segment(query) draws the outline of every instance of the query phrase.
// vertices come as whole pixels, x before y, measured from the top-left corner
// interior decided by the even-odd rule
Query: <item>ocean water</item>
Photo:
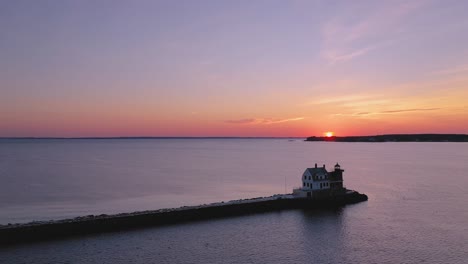
[[[299,185],[302,171],[316,163],[331,167],[338,161],[343,168],[346,187],[368,194],[369,201],[333,210],[310,211],[298,210],[275,212],[97,235],[54,241],[0,248],[0,263],[266,263],[468,263],[468,143],[340,143],[292,141],[285,139],[117,139],[113,140],[0,140],[0,224],[35,220],[58,219],[90,214],[113,213],[191,205],[284,193]]]

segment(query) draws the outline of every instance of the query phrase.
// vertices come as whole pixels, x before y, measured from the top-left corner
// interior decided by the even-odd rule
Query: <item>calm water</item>
[[[113,213],[213,202],[283,193],[286,185],[288,191],[300,184],[300,177],[305,167],[312,166],[315,162],[332,167],[338,160],[345,170],[344,178],[346,187],[368,194],[369,201],[337,210],[323,211],[284,211],[148,229],[12,247],[0,249],[0,263],[294,263],[468,263],[468,144],[452,143],[337,143],[290,141],[282,139],[155,139],[151,140],[34,140],[0,141],[0,223],[65,218],[88,214]]]

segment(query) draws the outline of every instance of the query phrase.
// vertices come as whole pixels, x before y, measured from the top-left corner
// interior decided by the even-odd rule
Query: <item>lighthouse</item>
[[[330,188],[333,190],[338,190],[343,189],[343,173],[344,171],[339,164],[340,163],[336,163],[336,164],[334,167],[334,171],[330,173],[330,179],[329,177],[330,184]]]
[[[329,172],[326,169],[325,164],[319,168],[315,162],[315,166],[311,168],[307,168],[304,172],[301,178],[302,186],[293,190],[293,195],[300,197],[321,197],[333,195],[344,190],[343,185],[343,173],[344,171],[338,163],[334,166],[334,170]]]

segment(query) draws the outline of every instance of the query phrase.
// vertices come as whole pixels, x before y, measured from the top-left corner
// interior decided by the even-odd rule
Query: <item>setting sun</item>
[[[327,137],[331,137],[335,135],[334,134],[333,132],[325,132],[325,136]]]

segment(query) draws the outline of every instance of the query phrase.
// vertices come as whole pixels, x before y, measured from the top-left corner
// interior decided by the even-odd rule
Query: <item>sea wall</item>
[[[238,202],[218,203],[204,206],[184,207],[173,209],[163,209],[155,211],[138,212],[125,214],[80,217],[75,219],[12,225],[4,226],[0,226],[0,245],[11,245],[17,243],[29,242],[83,235],[106,232],[127,230],[151,226],[157,226],[192,221],[196,221],[216,218],[251,214],[271,211],[297,209],[328,208],[339,207],[348,204],[356,203],[367,200],[367,196],[356,192],[348,192],[348,193],[331,197],[318,199],[296,198],[283,198],[287,196],[274,196],[265,198],[244,200]]]

